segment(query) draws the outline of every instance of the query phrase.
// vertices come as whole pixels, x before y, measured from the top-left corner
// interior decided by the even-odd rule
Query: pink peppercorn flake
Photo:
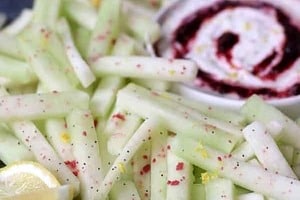
[[[184,166],[184,163],[182,162],[178,162],[178,164],[176,166],[176,170],[178,171],[183,170]]]
[[[119,113],[115,114],[111,117],[114,118],[119,119],[123,121],[125,121],[125,116],[123,114]]]
[[[145,165],[142,169],[142,170],[144,173],[148,173],[149,172],[151,168],[150,164]]]
[[[168,180],[167,184],[173,186],[179,185],[180,183],[180,181],[178,180],[171,180],[173,181]]]
[[[76,177],[77,175],[78,177],[79,171],[77,168],[77,164],[75,160],[71,160],[73,161],[66,161],[64,162],[73,173]]]
[[[87,136],[87,132],[85,131],[82,132],[83,136]]]

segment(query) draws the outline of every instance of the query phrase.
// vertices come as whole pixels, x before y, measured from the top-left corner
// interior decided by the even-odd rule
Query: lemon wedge
[[[11,197],[16,195],[28,193],[32,193],[43,190],[46,190],[50,188],[56,188],[60,186],[60,184],[54,175],[53,175],[44,167],[38,163],[32,162],[22,161],[5,167],[0,169],[0,199],[7,197]]]
[[[51,188],[39,190],[34,192],[16,195],[14,196],[1,198],[1,200],[72,200],[73,198],[74,190],[73,192],[73,187],[70,185],[65,185],[54,188]]]

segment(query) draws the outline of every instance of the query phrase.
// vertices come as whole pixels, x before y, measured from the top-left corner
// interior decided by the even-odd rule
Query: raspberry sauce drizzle
[[[300,31],[296,26],[292,24],[290,19],[284,12],[269,4],[261,2],[238,2],[222,1],[212,6],[201,9],[185,18],[175,32],[173,36],[172,47],[174,51],[174,58],[184,58],[189,51],[189,44],[195,37],[197,32],[201,27],[203,23],[210,19],[223,10],[239,7],[249,7],[262,10],[267,8],[272,9],[276,12],[276,18],[279,24],[283,27],[286,38],[285,44],[283,46],[283,54],[281,59],[271,70],[267,70],[267,73],[263,73],[277,55],[276,51],[273,52],[266,58],[254,67],[253,74],[265,80],[275,80],[280,75],[290,68],[300,56]],[[283,91],[278,91],[274,89],[266,88],[252,88],[214,79],[213,75],[207,73],[200,69],[198,72],[198,77],[204,85],[221,94],[237,93],[242,98],[246,98],[254,94],[258,94],[266,98],[282,98],[300,94],[300,83],[296,84],[289,88]],[[224,56],[229,63],[231,60],[231,48],[237,43],[239,38],[230,32],[218,39],[225,41],[217,42],[218,56]],[[218,45],[224,43],[224,48]]]

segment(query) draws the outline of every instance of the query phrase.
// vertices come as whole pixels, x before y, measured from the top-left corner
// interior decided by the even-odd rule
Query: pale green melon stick
[[[62,184],[72,184],[76,193],[78,193],[79,189],[79,181],[64,163],[62,159],[58,155],[43,135],[32,122],[28,121],[19,121],[15,122],[12,122],[10,125],[16,136],[32,151],[35,156],[36,160],[47,168],[50,172],[54,174]]]
[[[132,174],[134,182],[136,186],[138,192],[142,200],[150,200],[151,198],[150,194],[151,195],[150,191],[151,187],[151,172],[150,174],[151,166],[151,141],[148,140],[139,148],[132,159],[133,167],[132,165],[133,170]]]
[[[169,60],[165,58],[154,58],[143,56],[107,56],[105,57],[99,57],[96,61],[92,63],[92,69],[96,76],[102,77],[108,75],[117,75],[122,77],[139,78],[159,80],[185,82],[193,81],[196,76],[197,72],[197,68],[194,62],[187,60],[179,59]]]
[[[210,180],[205,186],[205,188],[206,200],[224,200],[225,197],[226,199],[227,200],[235,200],[235,189],[234,185],[231,180],[220,178],[215,178],[217,179]]]
[[[97,200],[101,198],[101,194],[99,191],[100,186],[103,181],[103,176],[104,174],[101,168],[101,161],[96,130],[95,129],[93,116],[89,110],[82,110],[76,109],[67,116],[66,120],[72,144],[74,157],[76,158],[76,163],[78,171],[78,177],[81,183],[80,188],[80,195],[82,200]]]
[[[174,140],[173,144],[172,149],[177,155],[184,158],[193,164],[202,168],[206,170],[216,172],[220,176],[232,180],[234,184],[238,185],[255,192],[277,199],[286,200],[297,199],[300,195],[300,181],[267,171],[259,166],[256,166],[236,159],[218,151],[212,149],[208,147],[203,147],[206,152],[207,156],[206,158],[199,156],[199,152],[196,149],[200,146],[197,142],[187,138],[178,137]]]
[[[251,146],[254,151],[257,158],[264,168],[279,174],[289,177],[298,179],[297,177],[284,157],[280,151],[276,143],[269,132],[267,130],[263,123],[255,121],[250,124],[243,129],[243,134],[246,140]]]
[[[5,78],[9,81],[8,84],[11,85],[28,84],[33,83],[37,81],[37,78],[30,67],[27,63],[7,56],[1,55],[0,56],[0,76],[1,78]]]
[[[62,0],[53,0],[49,1],[41,0],[36,0],[34,1],[33,10],[33,23],[42,24],[44,24],[49,27],[54,28],[57,20],[59,16],[62,2]]]
[[[70,21],[74,21],[75,22],[86,29],[91,31],[95,28],[97,20],[97,13],[95,9],[93,7],[81,2],[72,0],[66,0],[64,1],[63,2],[63,13]]]
[[[116,182],[110,193],[109,198],[110,196],[110,200],[123,200],[127,199],[136,200],[141,200],[141,199],[135,185],[132,181],[128,180],[123,180]]]
[[[157,131],[160,131],[160,120],[156,118],[152,118],[144,121],[144,122],[139,128],[133,135],[127,143],[120,154],[116,159],[113,164],[111,168],[106,175],[103,182],[102,183],[99,193],[101,193],[101,200],[106,198],[113,185],[116,181],[120,180],[122,173],[123,168],[132,158],[137,151],[145,142],[149,140],[149,137]]]
[[[183,200],[190,199],[191,197],[191,188],[193,181],[193,169],[192,164],[183,158],[176,155],[172,151],[168,150],[167,153],[167,187],[166,200]],[[172,143],[170,143],[170,147],[172,150]]]
[[[34,156],[31,151],[29,151],[27,147],[9,131],[1,127],[0,130],[0,160],[6,164],[7,165],[9,165],[15,162],[20,161],[25,161],[23,160],[29,161],[33,161],[35,160]]]
[[[84,88],[86,88],[90,86],[96,79],[90,68],[87,64],[85,60],[83,60],[74,43],[69,25],[67,21],[63,18],[57,24],[57,28],[63,43],[64,44],[65,52],[69,61],[70,62],[74,72]]]
[[[19,48],[19,46],[17,41],[14,36],[11,36],[4,33],[0,33],[0,53],[6,55],[10,56],[17,59],[24,60],[26,60],[25,59],[22,54]]]
[[[189,115],[189,113],[183,112],[178,111],[179,107],[177,104],[172,104],[172,101],[165,102],[168,100],[157,96],[157,94],[139,86],[132,84],[130,84],[118,92],[117,102],[117,106],[121,107],[140,116],[144,118],[159,116],[163,120],[165,125],[167,129],[177,134],[188,136],[199,139],[201,138],[202,142],[225,152],[230,152],[234,147],[241,140],[241,136],[237,136],[232,134],[227,133],[217,128],[211,124],[201,122],[200,120],[194,117]]]
[[[79,91],[75,91],[73,92],[55,92],[39,94],[12,95],[4,96],[0,97],[0,121],[25,120],[46,119],[56,117],[63,117],[67,115],[71,111],[75,108],[84,109],[88,108],[89,96],[83,92]]]
[[[280,139],[279,140],[287,144],[289,144],[295,147],[300,149],[300,144],[299,140],[300,136],[300,127],[292,120],[285,115],[280,111],[279,110],[263,101],[260,97],[256,96],[251,96],[246,102],[243,106],[241,110],[242,114],[243,114],[251,121],[260,121],[264,123],[268,126],[268,124],[273,123],[275,122],[280,124],[283,128],[279,136],[276,136]]]
[[[167,162],[168,138],[168,134],[167,130],[162,129],[160,132],[156,132],[151,136],[152,140],[151,145],[151,172],[150,170],[151,176],[151,199],[154,200],[164,200],[166,199],[167,189],[167,173],[168,175]]]
[[[102,0],[101,5],[98,12],[98,16],[95,28],[93,29],[89,45],[87,59],[89,63],[93,66],[93,65],[97,59],[103,56],[108,54],[110,52],[114,42],[117,38],[120,30],[120,20],[121,4],[121,0],[113,0],[115,1],[107,0]]]
[[[51,55],[46,52],[42,51],[41,50],[37,45],[30,42],[32,40],[27,40],[23,38],[19,40],[19,42],[22,52],[26,58],[26,59],[31,66],[33,70],[36,74],[39,80],[48,88],[52,91],[54,90],[57,91],[67,91],[74,90],[74,86],[70,83],[67,77],[64,73],[61,73],[61,71],[59,67]]]

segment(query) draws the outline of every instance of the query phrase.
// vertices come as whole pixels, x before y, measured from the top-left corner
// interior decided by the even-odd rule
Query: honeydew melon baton
[[[204,122],[199,116],[190,115],[189,110],[175,102],[169,100],[158,95],[159,94],[133,84],[130,84],[118,92],[116,105],[140,116],[146,118],[160,116],[164,123],[167,129],[177,134],[184,135],[187,137],[197,138],[198,140],[200,137],[203,142],[225,152],[230,152],[234,147],[237,144],[242,140],[242,134],[238,134],[240,130],[233,126],[227,123],[227,129],[236,130],[234,134],[225,131],[216,127],[224,127],[225,123],[220,121],[220,124],[212,124],[210,118],[204,117],[208,122]]]
[[[14,120],[22,120],[26,119],[28,120],[41,119],[45,119],[53,117],[63,117],[67,115],[71,111],[75,108],[83,109],[87,109],[89,100],[89,96],[85,93],[81,91],[75,91],[73,92],[53,92],[38,94],[11,95],[1,96],[0,99],[0,120],[6,122]]]
[[[111,56],[107,56],[105,57],[101,57],[91,64],[92,69],[96,76],[117,75],[123,77],[154,79],[170,81],[188,82],[194,80],[197,74],[197,68],[194,62],[187,60],[179,59],[175,59],[155,58],[140,56],[126,56],[121,57]]]
[[[285,200],[299,199],[300,195],[300,181],[295,179],[284,176],[268,171],[261,167],[235,159],[229,154],[225,154],[205,146],[203,146],[203,151],[204,149],[207,155],[203,157],[198,150],[199,148],[199,142],[186,138],[178,137],[173,140],[172,150],[178,155],[182,157],[193,164],[202,168],[203,169],[216,173],[219,176],[232,180],[234,184],[238,185],[250,190],[276,199]]]

